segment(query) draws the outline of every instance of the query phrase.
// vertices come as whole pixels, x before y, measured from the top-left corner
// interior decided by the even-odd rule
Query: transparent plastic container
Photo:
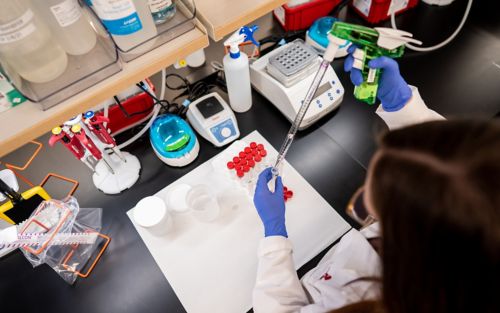
[[[67,54],[54,40],[51,40],[49,45],[57,47],[65,57],[66,65],[62,73],[49,81],[37,82],[26,78],[22,71],[17,67],[13,65],[9,58],[4,59],[3,55],[0,51],[0,70],[5,73],[9,81],[28,99],[33,102],[38,103],[43,111],[65,100],[107,78],[121,70],[118,53],[111,38],[102,26],[96,16],[88,7],[84,6],[81,13],[80,19],[84,22],[89,24],[96,41],[91,49],[86,53],[78,55]],[[35,61],[43,57],[46,52],[39,54],[35,52],[36,56],[29,60]],[[54,60],[58,60],[58,54],[48,48],[49,53]],[[33,7],[31,11],[34,15],[39,14],[37,9]],[[3,7],[0,11],[0,15],[4,14]],[[42,71],[50,65],[47,65],[40,69]],[[33,19],[36,21],[41,19],[37,17]],[[36,70],[30,74],[37,74]],[[4,0],[0,0],[4,2],[11,2]],[[25,56],[31,58],[29,54]],[[44,63],[40,61],[40,66]],[[48,33],[48,27],[46,27]]]
[[[193,0],[177,0],[172,4],[172,8],[164,10],[165,18],[168,14],[168,19],[164,22],[160,24],[155,24],[152,13],[148,4],[147,0],[118,0],[121,2],[133,2],[135,11],[140,20],[144,25],[141,30],[133,33],[120,36],[112,33],[114,32],[107,23],[103,22],[104,26],[111,35],[123,61],[128,62],[154,49],[195,28],[195,4]],[[110,0],[91,0],[91,7],[94,12],[103,19],[103,15],[96,3],[102,3]]]
[[[26,0],[0,0],[0,57],[2,64],[6,64],[24,79],[33,83],[44,83],[49,82],[61,76],[67,68],[68,60],[66,53],[51,35],[48,26],[35,13],[35,11],[30,2]]]
[[[215,220],[219,216],[220,212],[220,207],[217,201],[216,195],[214,193],[208,186],[204,185],[196,185],[191,188],[186,197],[186,202],[192,213],[194,217],[198,220],[202,222],[211,222]]]
[[[36,10],[36,14],[40,16],[48,25],[51,31],[54,35],[54,38],[68,54],[75,55],[81,55],[87,53],[93,49],[97,41],[97,36],[88,20],[83,14],[83,10],[77,0],[30,0]]]

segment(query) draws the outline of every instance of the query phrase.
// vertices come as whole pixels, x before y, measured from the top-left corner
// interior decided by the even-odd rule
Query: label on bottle
[[[34,14],[31,10],[27,10],[25,13],[18,18],[8,23],[4,24],[0,24],[0,44],[12,43],[13,42],[18,41],[26,37],[32,33],[36,30],[36,26],[32,23]]]
[[[131,0],[92,0],[93,6],[105,26],[112,35],[128,35],[136,32],[142,29],[142,25],[134,4]]]
[[[81,9],[77,1],[78,0],[64,0],[58,4],[50,7],[50,11],[51,10],[55,18],[61,27],[65,27],[69,26],[73,24],[82,16]]]
[[[394,12],[398,12],[403,9],[407,8],[408,4],[409,4],[409,0],[391,0],[387,15],[391,15],[393,11]]]
[[[286,20],[285,11],[283,7],[284,6],[280,6],[274,10],[274,14],[277,19],[279,20],[282,25],[284,25],[286,24]]]
[[[371,5],[372,5],[372,1],[370,0],[354,0],[352,3],[354,7],[358,9],[361,13],[367,17],[369,16]]]
[[[172,1],[170,0],[148,0],[149,7],[151,12],[154,13],[162,12],[162,11],[166,9],[172,5]]]

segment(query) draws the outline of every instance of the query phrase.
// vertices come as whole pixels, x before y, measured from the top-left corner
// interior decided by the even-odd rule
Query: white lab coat
[[[376,299],[379,295],[380,286],[377,282],[365,280],[349,283],[359,278],[369,278],[380,277],[380,260],[377,253],[370,244],[367,239],[378,237],[378,222],[361,231],[352,229],[325,255],[316,268],[312,269],[299,281],[292,256],[292,242],[283,236],[272,236],[261,239],[258,254],[259,260],[256,283],[253,294],[253,304],[255,313],[264,313],[299,312],[303,313],[326,312],[363,300]],[[375,112],[383,119],[391,130],[412,124],[428,121],[444,119],[441,115],[427,108],[420,96],[417,87],[409,86],[412,90],[412,97],[404,108],[396,112],[385,112],[381,105]]]

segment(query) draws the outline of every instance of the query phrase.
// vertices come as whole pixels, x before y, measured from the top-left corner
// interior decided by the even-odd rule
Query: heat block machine
[[[272,103],[285,115],[288,120],[293,121],[299,110],[307,92],[321,63],[322,58],[314,50],[299,39],[282,46],[263,56],[253,63],[250,67],[251,82],[254,88]],[[324,116],[338,107],[342,101],[344,93],[344,89],[332,67],[329,66],[318,90],[299,128],[301,130],[310,126]]]

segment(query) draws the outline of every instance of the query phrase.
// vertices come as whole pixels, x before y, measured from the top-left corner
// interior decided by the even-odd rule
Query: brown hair
[[[500,312],[500,215],[500,121],[473,121],[457,120],[424,123],[387,133],[380,141],[380,148],[372,161],[368,188],[371,202],[381,222],[382,242],[382,303],[371,302],[372,312],[381,304],[386,313],[441,313]]]

